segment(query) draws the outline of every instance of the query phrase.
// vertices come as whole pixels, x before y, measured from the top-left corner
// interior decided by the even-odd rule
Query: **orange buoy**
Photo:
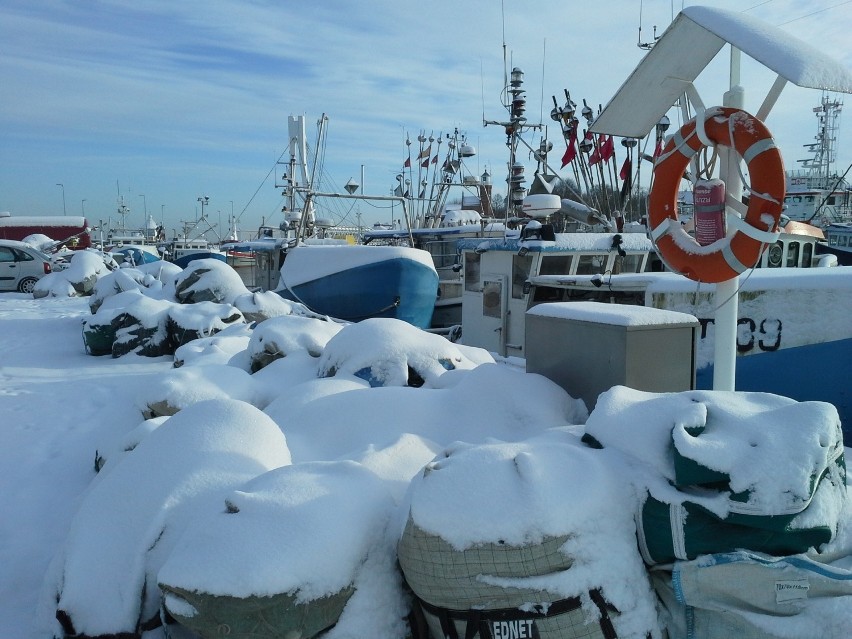
[[[743,110],[726,107],[715,107],[705,111],[702,119],[689,121],[669,139],[655,163],[649,199],[649,223],[651,236],[662,259],[668,267],[693,280],[706,283],[717,283],[731,280],[758,263],[765,246],[777,240],[778,223],[783,207],[786,185],[782,159],[770,132],[761,121]],[[692,158],[701,150],[711,144],[732,147],[747,164],[751,181],[748,208],[743,219],[730,215],[728,222],[734,233],[707,246],[701,246],[682,229],[677,217],[677,197],[681,180]]]

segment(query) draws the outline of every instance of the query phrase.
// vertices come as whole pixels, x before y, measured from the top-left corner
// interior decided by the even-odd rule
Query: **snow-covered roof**
[[[694,6],[683,9],[616,93],[590,128],[592,132],[639,138],[645,137],[685,90],[686,85],[694,81],[727,42],[790,82],[802,87],[852,93],[852,72],[838,61],[783,30],[737,11],[722,10],[703,6]]]

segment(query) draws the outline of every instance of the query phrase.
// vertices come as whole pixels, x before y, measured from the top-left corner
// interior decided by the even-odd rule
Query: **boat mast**
[[[287,171],[280,182],[276,179],[276,188],[282,188],[282,196],[287,200],[281,211],[285,214],[285,221],[291,223],[298,222],[297,233],[297,238],[301,239],[312,232],[314,225],[314,216],[311,195],[313,187],[313,175],[309,173],[307,163],[307,150],[304,115],[294,116],[290,115],[288,119],[288,127],[290,158]],[[324,113],[318,123],[317,148],[317,156],[322,142],[326,123],[328,119]],[[303,204],[300,211],[297,196],[299,192],[304,194]],[[315,156],[313,165],[315,174],[318,160]]]
[[[503,127],[507,135],[506,144],[509,149],[508,174],[507,178],[506,221],[511,217],[523,217],[523,201],[527,191],[525,184],[524,166],[517,158],[518,145],[521,141],[521,135],[524,129],[542,129],[542,124],[528,124],[525,116],[526,106],[525,90],[523,86],[524,72],[518,67],[514,67],[511,72],[508,83],[504,89],[508,97],[504,106],[509,112],[509,120],[501,122],[485,120],[484,125],[494,124]]]
[[[839,115],[842,108],[842,102],[830,99],[824,92],[819,106],[812,109],[818,118],[818,132],[813,143],[803,145],[813,156],[809,158],[798,160],[803,169],[807,170],[810,188],[826,189],[830,187],[829,182],[836,178],[833,171],[833,166],[836,159],[836,149],[838,122]]]

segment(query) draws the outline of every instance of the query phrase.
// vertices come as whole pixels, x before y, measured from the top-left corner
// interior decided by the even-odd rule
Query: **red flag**
[[[656,146],[653,156],[655,158],[659,157],[662,153],[663,149],[663,141],[661,138],[659,141],[658,139]]]
[[[600,147],[595,147],[589,156],[588,163],[590,166],[596,164],[600,162],[602,158],[601,159]]]
[[[614,144],[612,136],[602,136],[603,140],[600,145],[600,153],[601,159],[605,162],[609,162],[614,156],[615,151]]]
[[[632,188],[632,165],[629,155],[625,160],[620,172],[620,176],[623,181],[622,187],[620,193],[621,206],[624,207],[629,199]]]
[[[629,157],[627,157],[624,162],[620,170],[619,177],[623,180],[627,180],[631,173],[632,168],[631,165],[631,161]]]
[[[596,146],[589,157],[588,165],[593,165],[601,161],[606,162],[614,155],[614,148],[612,138],[604,134],[600,134]],[[591,139],[591,137],[587,132],[587,139]]]
[[[407,168],[411,167],[411,160],[410,155],[405,161],[403,166],[405,167],[403,168]]]
[[[428,168],[430,161],[428,157],[421,163],[421,167],[424,168]]]
[[[576,141],[577,137],[576,128],[573,128],[570,133],[565,154],[563,155],[561,168],[565,167],[575,159],[577,151],[576,146]]]
[[[437,164],[438,160],[438,155],[436,154],[431,161],[431,162],[433,165]]]

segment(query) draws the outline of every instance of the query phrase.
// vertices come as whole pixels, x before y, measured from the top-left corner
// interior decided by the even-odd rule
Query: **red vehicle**
[[[88,223],[85,217],[77,216],[13,216],[6,212],[0,212],[0,239],[4,239],[22,241],[28,236],[35,234],[45,235],[55,241],[66,246],[71,249],[83,249],[91,246],[91,240]]]

